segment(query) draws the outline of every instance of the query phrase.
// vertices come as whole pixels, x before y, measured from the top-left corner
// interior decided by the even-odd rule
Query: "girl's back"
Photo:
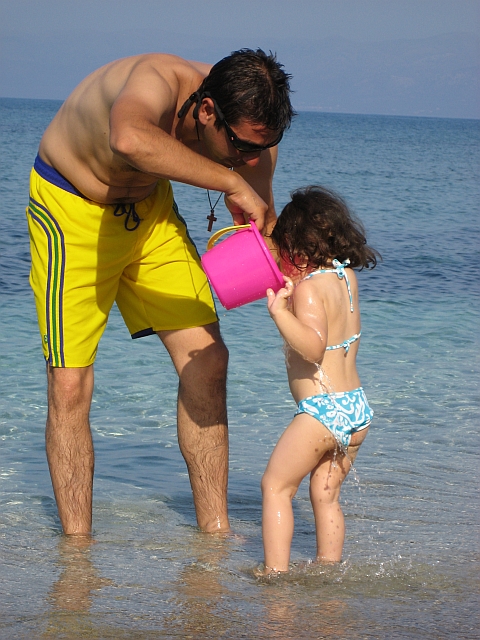
[[[356,367],[356,356],[358,351],[361,327],[357,279],[353,270],[349,268],[329,266],[325,269],[310,272],[305,276],[299,272],[293,297],[292,310],[299,320],[313,328],[322,339],[325,350],[323,360],[313,363],[287,346],[287,368],[291,392],[296,402],[304,398],[321,393],[347,391],[360,387],[360,382]]]
[[[297,402],[307,397],[320,394],[350,391],[359,387],[360,382],[356,368],[356,356],[359,346],[361,327],[357,281],[353,268],[367,268],[376,264],[378,253],[367,245],[362,223],[352,215],[344,201],[336,194],[320,186],[311,186],[292,193],[292,200],[284,208],[272,232],[271,236],[280,258],[283,273],[292,280],[295,287],[289,308],[300,323],[281,322],[287,334],[274,318],[280,331],[287,342],[287,366],[291,392]],[[296,334],[303,335],[303,339],[296,338]],[[276,304],[270,309],[275,311]]]

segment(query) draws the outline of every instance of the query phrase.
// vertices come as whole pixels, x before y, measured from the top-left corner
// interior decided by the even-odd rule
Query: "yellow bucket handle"
[[[242,229],[251,228],[251,224],[247,224],[243,225],[231,226],[220,230],[216,232],[212,235],[208,241],[207,246],[207,251],[211,249],[216,241],[224,234],[230,231],[236,231]]]

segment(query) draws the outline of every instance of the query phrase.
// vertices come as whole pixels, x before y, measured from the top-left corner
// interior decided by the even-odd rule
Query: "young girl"
[[[268,310],[285,341],[287,370],[291,393],[299,406],[292,422],[283,433],[272,454],[262,479],[263,511],[262,527],[265,558],[265,574],[288,571],[294,525],[292,499],[304,477],[310,473],[310,497],[315,517],[317,546],[316,561],[328,563],[341,561],[344,538],[344,518],[339,502],[340,489],[366,436],[373,413],[369,406],[358,375],[355,362],[361,333],[357,281],[353,268],[375,267],[379,253],[367,246],[362,225],[352,217],[344,201],[333,193],[321,187],[313,186],[294,192],[290,203],[286,205],[278,219],[271,236],[279,255],[286,285],[275,295],[271,288],[267,292]]]

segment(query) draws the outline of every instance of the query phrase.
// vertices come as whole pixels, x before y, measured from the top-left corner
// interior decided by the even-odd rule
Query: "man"
[[[116,301],[133,338],[157,333],[170,355],[179,377],[178,408],[178,440],[188,469],[199,528],[209,532],[229,530],[227,507],[228,444],[226,410],[226,374],[228,353],[220,335],[210,288],[173,199],[170,179],[222,193],[236,225],[252,219],[261,230],[274,222],[272,183],[277,146],[294,113],[289,100],[289,77],[271,54],[245,49],[233,53],[212,67],[165,54],[148,54],[117,60],[93,72],[71,93],[43,135],[31,177],[28,217],[32,255],[31,284],[34,291],[48,378],[47,457],[61,523],[66,534],[88,535],[91,531],[94,456],[89,417],[93,386],[93,362],[112,304]]]

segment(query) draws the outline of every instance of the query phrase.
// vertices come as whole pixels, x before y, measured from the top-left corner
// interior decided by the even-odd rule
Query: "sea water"
[[[0,637],[9,638],[473,638],[478,621],[478,458],[480,121],[466,120],[300,113],[281,142],[273,189],[279,211],[293,189],[313,183],[328,186],[344,196],[366,227],[369,242],[384,256],[376,270],[359,272],[363,336],[358,362],[362,382],[376,416],[356,462],[356,480],[351,473],[341,491],[347,531],[342,564],[329,567],[308,564],[315,554],[314,522],[305,481],[294,500],[295,532],[292,550],[293,572],[277,579],[256,579],[252,570],[262,561],[260,479],[272,448],[296,409],[288,391],[281,340],[262,300],[228,312],[218,304],[222,332],[231,354],[228,384],[230,443],[229,509],[234,536],[223,540],[197,531],[188,478],[176,439],[176,376],[157,336],[132,341],[115,307],[99,347],[91,418],[96,457],[94,496],[94,545],[62,537],[44,452],[45,374],[32,294],[28,284],[29,259],[25,209],[28,198],[28,176],[42,132],[61,104],[53,101],[0,100],[1,149],[0,324],[0,470],[2,487],[0,521]],[[206,191],[175,183],[175,198],[201,254],[206,248],[209,207]],[[228,210],[218,204],[216,229],[230,225]]]

